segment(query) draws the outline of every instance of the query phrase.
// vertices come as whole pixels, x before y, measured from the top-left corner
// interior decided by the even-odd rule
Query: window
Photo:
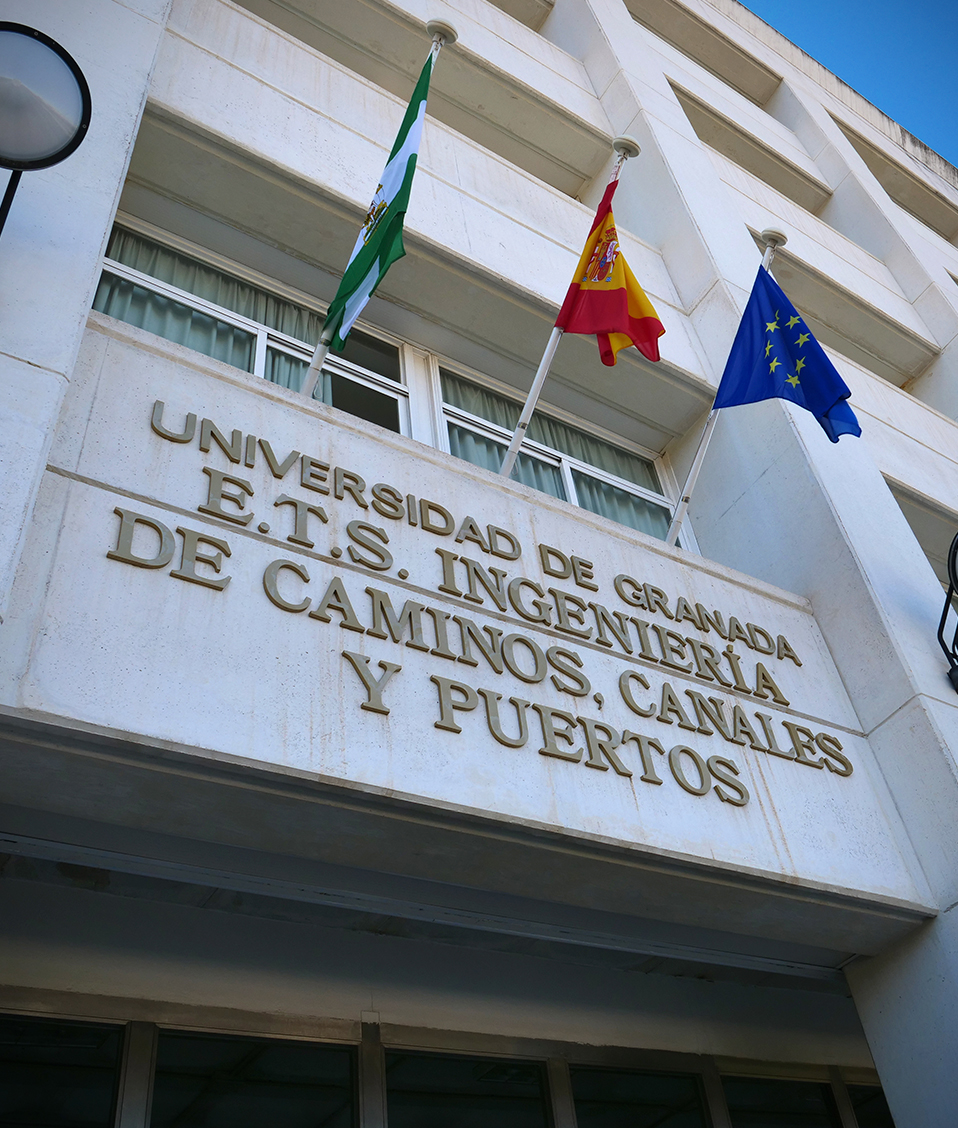
[[[186,1124],[193,1128],[307,1128],[353,1128],[355,1120],[354,1052],[351,1048],[285,1040],[159,1031],[152,1104],[151,1128],[172,1128]]]
[[[518,481],[637,530],[664,539],[670,522],[670,503],[663,493],[653,462],[537,411],[533,416],[513,475]],[[444,369],[440,369],[443,400],[451,453],[486,469],[498,471],[521,412],[522,405]]]
[[[544,1066],[534,1062],[433,1054],[387,1052],[385,1060],[389,1128],[548,1128],[550,1121],[546,1097],[547,1086]]]
[[[149,1095],[136,1085],[121,1087],[137,1110],[148,1095],[151,1128],[361,1128],[363,1105],[374,1123],[382,1125],[382,1097],[386,1098],[386,1128],[552,1128],[554,1108],[567,1108],[571,1097],[578,1128],[708,1128],[720,1110],[711,1105],[702,1076],[686,1055],[654,1054],[654,1064],[636,1060],[634,1068],[600,1061],[546,1069],[544,1044],[529,1043],[519,1052],[514,1039],[506,1039],[508,1058],[479,1053],[408,1050],[375,1042],[375,1063],[362,1081],[367,1100],[359,1101],[358,1045],[152,1027],[157,1041],[132,1039],[126,1064],[136,1078],[153,1063]],[[22,1128],[111,1128],[132,1106],[117,1109],[124,1027],[111,1023],[0,1015],[0,1125]],[[830,1082],[734,1075],[721,1078],[732,1128],[841,1128]],[[848,1083],[847,1092],[861,1128],[895,1128],[878,1084]],[[665,1061],[674,1057],[675,1071]]]
[[[287,388],[299,390],[324,320],[320,312],[259,287],[194,257],[117,225],[112,232],[93,308]],[[406,390],[402,382],[399,347],[354,329],[342,354],[329,355],[313,398],[398,432],[403,430]]]
[[[9,1016],[0,1016],[0,1124],[29,1128],[112,1128],[118,1080],[122,1028],[112,1025]]]
[[[296,392],[300,390],[324,315],[307,297],[277,286],[270,290],[268,280],[171,236],[165,236],[139,221],[126,219],[112,231],[93,308]],[[430,375],[414,375],[423,361],[409,361],[407,382],[400,346],[360,329],[353,329],[342,354],[329,354],[313,398],[395,432],[410,433],[410,393],[427,405],[433,418],[443,417],[450,453],[471,463],[497,472],[519,416],[521,403],[478,382],[440,366],[441,399]],[[631,528],[664,539],[671,519],[671,503],[665,495],[653,460],[647,454],[627,449],[628,443],[607,441],[549,413],[535,412],[512,476],[522,483]]]
[[[658,1128],[707,1128],[708,1121],[699,1080],[696,1076],[677,1073],[648,1072],[573,1067],[570,1072],[578,1128],[634,1128],[654,1125]]]
[[[847,1084],[847,1090],[858,1121],[859,1128],[896,1128],[881,1087],[876,1085],[863,1085]]]
[[[832,1097],[830,1084],[819,1082],[795,1080],[776,1080],[764,1078],[722,1077],[732,1128],[841,1128],[841,1123]]]

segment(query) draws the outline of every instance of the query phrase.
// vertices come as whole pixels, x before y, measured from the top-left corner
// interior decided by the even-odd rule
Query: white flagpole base
[[[691,496],[696,484],[718,416],[718,411],[713,408],[709,415],[701,437],[686,480],[679,503],[676,508],[664,542],[671,547],[675,546],[690,503]]]
[[[433,39],[440,38],[440,46],[455,44],[458,39],[458,32],[454,25],[443,19],[429,19],[426,25],[427,32]]]
[[[499,471],[501,475],[509,477],[514,467],[520,448],[546,379],[563,331],[560,327],[554,327],[543,354],[511,441]]]
[[[321,373],[322,367],[328,353],[333,334],[329,333],[328,337],[325,329],[315,349],[303,383],[300,390],[301,394],[308,398],[312,398]]]
[[[770,270],[771,264],[777,250],[781,247],[785,246],[788,241],[787,235],[783,232],[777,229],[767,229],[762,231],[760,237],[765,246],[762,265],[764,269]]]

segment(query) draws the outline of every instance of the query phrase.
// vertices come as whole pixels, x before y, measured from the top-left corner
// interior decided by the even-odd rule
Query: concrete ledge
[[[568,931],[567,941],[609,947],[613,921],[637,951],[649,948],[634,934],[642,919],[725,933],[726,961],[742,963],[743,951],[734,957],[735,935],[792,945],[798,935],[806,949],[830,949],[835,968],[853,954],[879,953],[936,913],[933,907],[781,878],[717,863],[708,864],[636,844],[623,843],[357,785],[346,785],[292,769],[270,769],[202,749],[152,745],[134,736],[5,709],[0,716],[0,755],[7,783],[6,838],[39,830],[31,839],[48,835],[51,815],[70,817],[75,844],[108,851],[115,865],[122,853],[159,860],[159,838],[174,828],[178,837],[165,839],[166,864],[202,869],[202,853],[212,850],[221,881],[226,870],[302,885],[303,866],[334,866],[344,882],[344,868],[390,875],[393,907],[415,888],[417,902],[446,899],[446,915],[462,914],[461,925],[481,928],[476,911],[486,916],[485,927],[497,931],[523,907],[524,934],[555,937],[556,927]],[[747,963],[801,976],[803,962],[753,950]],[[140,844],[116,851],[117,835],[146,834]],[[684,944],[686,959],[694,946],[705,963],[707,949],[699,936],[699,944]],[[539,906],[537,926],[529,922],[531,900]],[[713,936],[708,958],[723,962]],[[506,898],[491,915],[489,896]],[[201,852],[190,848],[188,839],[205,844]],[[283,856],[281,868],[263,854]],[[553,920],[542,919],[546,903]]]

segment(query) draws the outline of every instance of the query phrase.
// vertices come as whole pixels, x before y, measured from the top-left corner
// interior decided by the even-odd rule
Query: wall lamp
[[[948,676],[953,687],[958,691],[958,625],[949,644],[946,640],[945,631],[946,622],[954,597],[958,591],[958,534],[956,534],[950,546],[947,556],[947,571],[949,583],[938,631],[938,640],[949,662]]]
[[[0,21],[0,167],[12,170],[0,207],[0,233],[3,228],[23,171],[45,169],[60,162],[75,151],[85,137],[92,113],[89,87],[78,65],[62,46],[38,30],[17,23]]]

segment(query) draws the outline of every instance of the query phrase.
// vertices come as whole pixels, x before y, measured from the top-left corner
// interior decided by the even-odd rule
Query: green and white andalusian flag
[[[331,347],[339,351],[343,349],[347,335],[390,266],[405,254],[402,236],[403,223],[418,157],[430,79],[437,52],[435,45],[425,63],[334,300],[330,306],[324,326],[323,337],[331,341]]]

